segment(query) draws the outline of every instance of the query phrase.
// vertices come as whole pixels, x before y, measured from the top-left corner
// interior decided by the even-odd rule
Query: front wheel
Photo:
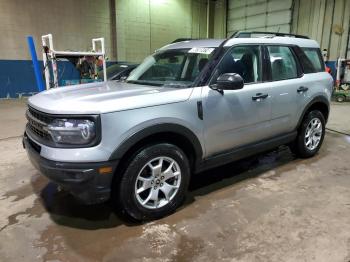
[[[347,98],[343,95],[337,95],[336,97],[336,101],[339,102],[344,102],[346,99]]]
[[[299,129],[297,137],[294,143],[291,148],[294,153],[298,156],[305,158],[311,157],[315,155],[319,150],[322,144],[324,138],[325,132],[325,120],[323,114],[317,110],[313,110],[308,113],[304,118]]]
[[[140,221],[157,219],[165,216],[175,211],[177,207],[181,205],[185,197],[190,177],[190,168],[188,159],[181,149],[174,145],[165,143],[148,146],[140,151],[130,160],[129,164],[121,178],[117,191],[119,207],[124,215],[135,220]]]

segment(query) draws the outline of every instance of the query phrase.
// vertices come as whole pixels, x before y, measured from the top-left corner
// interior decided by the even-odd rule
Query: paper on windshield
[[[214,50],[214,48],[197,47],[196,47],[193,48],[188,51],[190,53],[206,54],[208,54],[208,55],[212,53]]]

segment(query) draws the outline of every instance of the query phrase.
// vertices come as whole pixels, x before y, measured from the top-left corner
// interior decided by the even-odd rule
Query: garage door
[[[292,13],[292,0],[228,0],[228,10],[227,31],[227,35],[231,35],[233,32],[241,30],[252,31],[273,31],[277,32],[290,33]]]

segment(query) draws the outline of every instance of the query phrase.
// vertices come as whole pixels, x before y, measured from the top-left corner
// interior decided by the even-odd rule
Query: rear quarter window
[[[304,54],[300,57],[302,65],[303,65],[304,73],[311,73],[322,72],[325,70],[324,67],[324,63],[319,49],[317,48],[301,48]]]

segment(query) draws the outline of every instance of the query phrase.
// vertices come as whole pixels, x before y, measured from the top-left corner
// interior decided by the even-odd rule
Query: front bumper
[[[23,146],[26,150],[29,158],[34,167],[40,171],[45,176],[69,192],[84,203],[87,204],[93,204],[103,202],[110,198],[113,175],[118,164],[118,160],[113,161],[89,163],[82,163],[60,162],[49,160],[40,156],[41,147],[27,136],[25,132],[23,139]],[[100,173],[100,167],[110,167],[112,168],[110,172],[106,172]]]

